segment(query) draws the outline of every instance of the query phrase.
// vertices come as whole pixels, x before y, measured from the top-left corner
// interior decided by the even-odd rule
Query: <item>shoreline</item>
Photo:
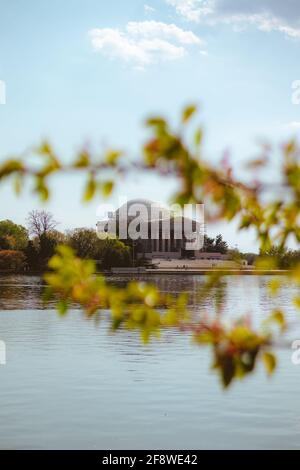
[[[126,269],[118,270],[116,267],[113,272],[111,271],[106,271],[102,272],[105,276],[123,275],[127,276],[137,274],[146,276],[154,274],[155,275],[206,275],[214,273],[219,273],[223,275],[277,275],[284,275],[288,274],[291,270],[249,270],[231,269],[227,270],[221,269],[159,269],[150,269],[142,270],[138,268],[129,270],[124,270]],[[101,275],[101,271],[96,273]]]
[[[152,275],[206,275],[214,273],[219,273],[223,275],[271,275],[287,275],[291,270],[249,270],[231,269],[227,270],[221,269],[153,269],[129,268],[127,269],[121,268],[120,270],[114,267],[114,271],[107,270],[103,271],[97,271],[95,274],[108,276],[121,275],[127,276],[136,274],[145,276]],[[0,271],[0,277],[5,276],[38,276],[42,278],[45,272],[21,272]]]

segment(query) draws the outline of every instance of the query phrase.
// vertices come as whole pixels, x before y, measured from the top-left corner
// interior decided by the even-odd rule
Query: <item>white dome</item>
[[[145,213],[145,217],[148,221],[153,220],[160,218],[167,218],[171,217],[171,211],[165,206],[157,202],[146,199],[140,198],[136,198],[138,199],[133,199],[124,204],[116,211],[115,216],[118,218],[129,217],[127,218],[133,217],[133,218],[140,214],[142,217]]]

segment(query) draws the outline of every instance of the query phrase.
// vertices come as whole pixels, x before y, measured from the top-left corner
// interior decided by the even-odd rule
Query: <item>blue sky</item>
[[[19,152],[47,137],[66,160],[83,144],[89,142],[96,151],[105,146],[120,147],[136,156],[145,136],[143,121],[150,114],[159,113],[175,119],[184,104],[197,101],[201,107],[200,121],[205,127],[205,149],[208,159],[218,162],[225,150],[230,150],[233,165],[240,166],[257,152],[257,142],[263,137],[278,145],[286,136],[299,132],[295,123],[300,123],[300,107],[291,103],[292,82],[300,78],[299,62],[300,40],[300,2],[267,0],[246,2],[242,0],[127,0],[63,0],[0,1],[0,79],[6,82],[6,105],[0,105],[0,160]],[[53,182],[54,196],[47,206],[61,223],[61,229],[83,226],[94,226],[97,220],[96,209],[99,202],[83,207],[80,201],[82,180],[73,178],[58,178]],[[174,189],[174,182],[155,177],[142,178],[138,174],[120,185],[113,201],[120,195],[168,201]],[[41,207],[28,189],[20,199],[14,196],[6,183],[0,191],[0,219],[9,218],[24,224],[28,210]],[[208,227],[210,233],[222,232],[232,245],[238,244],[242,249],[255,249],[255,244],[250,234],[236,234],[235,226]],[[274,168],[278,162],[278,154],[274,154]]]

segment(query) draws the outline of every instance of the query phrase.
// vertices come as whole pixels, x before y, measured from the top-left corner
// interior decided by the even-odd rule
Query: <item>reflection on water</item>
[[[190,339],[171,331],[166,332],[161,340],[143,347],[135,333],[123,331],[111,336],[105,323],[97,325],[92,321],[83,321],[81,312],[75,309],[65,318],[59,318],[50,304],[45,310],[41,300],[43,285],[39,277],[0,277],[0,340],[5,341],[7,350],[7,366],[0,366],[0,448],[193,448],[300,448],[300,405],[297,397],[300,375],[300,368],[291,363],[289,350],[279,351],[279,369],[272,379],[266,378],[262,368],[241,383],[236,383],[227,393],[222,390],[215,375],[210,370],[210,352],[192,344]],[[265,290],[269,278],[251,276],[233,277],[224,278],[221,295],[218,288],[201,308],[211,312],[217,299],[221,299],[222,315],[236,317],[252,312],[256,323],[269,313],[272,304],[284,307],[292,318],[294,311],[288,301],[293,288],[286,286],[277,300],[271,299]],[[160,276],[154,274],[149,278],[165,291],[174,292],[187,291],[191,293],[191,308],[199,309],[196,290],[203,281],[203,276]],[[113,277],[110,281],[122,285],[124,278]],[[300,337],[295,331],[292,339]]]

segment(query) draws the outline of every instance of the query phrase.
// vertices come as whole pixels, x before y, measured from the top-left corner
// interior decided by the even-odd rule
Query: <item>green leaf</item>
[[[114,182],[112,181],[107,181],[103,183],[102,182],[101,189],[102,193],[104,197],[109,197],[111,194],[113,190],[114,186]]]
[[[194,139],[196,147],[199,147],[202,141],[203,137],[203,131],[200,127],[195,133]]]
[[[284,331],[286,327],[286,323],[285,316],[282,311],[278,310],[274,310],[267,320],[267,323],[274,322],[278,324],[282,332],[283,331]]]
[[[96,190],[97,186],[95,178],[91,175],[86,185],[83,198],[85,202],[91,201],[90,200],[94,197]]]
[[[275,369],[276,369],[277,361],[275,356],[274,355],[274,354],[268,352],[264,352],[262,357],[265,367],[266,370],[269,375],[272,375]]]
[[[121,156],[122,156],[122,152],[118,151],[110,151],[106,154],[105,158],[105,162],[109,165],[113,166],[116,165],[116,164]]]
[[[9,160],[4,163],[5,164],[0,165],[0,178],[2,178],[8,176],[12,173],[22,171],[24,167],[22,162],[18,160]]]
[[[195,113],[197,111],[197,107],[194,105],[192,105],[185,108],[182,114],[182,121],[183,123],[187,123]]]
[[[47,156],[51,155],[52,151],[51,145],[50,145],[48,141],[45,141],[36,149],[37,153],[38,153],[42,155],[47,155]]]
[[[49,199],[49,190],[44,178],[37,176],[36,180],[35,191],[36,192],[39,194],[41,200],[45,202],[46,201]]]
[[[86,151],[82,151],[79,155],[74,164],[74,167],[77,168],[83,168],[87,167],[90,163],[90,156],[88,152]]]
[[[157,117],[153,117],[155,118],[149,118],[146,122],[147,126],[163,128],[166,126],[166,122],[163,118]]]
[[[22,190],[23,177],[22,174],[16,174],[14,181],[14,189],[16,194],[19,196]]]

